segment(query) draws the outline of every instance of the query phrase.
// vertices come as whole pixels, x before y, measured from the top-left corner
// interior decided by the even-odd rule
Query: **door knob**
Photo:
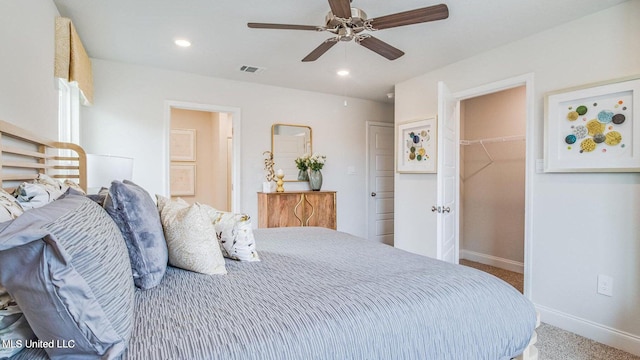
[[[445,213],[450,213],[451,209],[450,211],[450,207],[446,207],[442,209],[442,212]]]
[[[376,192],[371,192],[371,197],[374,197],[378,194]]]
[[[432,206],[431,210],[432,212],[436,212],[440,213],[440,207]]]

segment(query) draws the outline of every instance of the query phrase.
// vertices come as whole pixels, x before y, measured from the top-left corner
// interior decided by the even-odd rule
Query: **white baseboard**
[[[628,352],[640,357],[640,336],[632,334],[612,328],[553,309],[540,305],[535,305],[540,313],[542,322],[546,323],[577,334],[615,348]]]
[[[524,272],[524,263],[489,255],[467,250],[460,249],[460,258],[480,263],[497,267],[503,269],[523,274]]]

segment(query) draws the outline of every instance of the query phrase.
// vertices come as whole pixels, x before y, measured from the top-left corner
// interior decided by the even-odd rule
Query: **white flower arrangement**
[[[322,169],[324,165],[326,160],[326,156],[322,155],[320,155],[316,153],[311,156],[308,160],[308,168],[312,170],[320,170]]]
[[[295,162],[298,169],[302,171],[306,171],[309,167],[309,160],[311,156],[307,153],[306,153],[301,156],[295,159]]]
[[[320,155],[316,153],[312,155],[307,153],[295,159],[295,162],[298,169],[302,171],[306,171],[307,169],[314,170],[321,170],[324,165],[326,160],[326,156]]]

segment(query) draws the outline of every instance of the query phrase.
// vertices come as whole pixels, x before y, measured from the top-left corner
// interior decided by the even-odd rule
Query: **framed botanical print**
[[[402,173],[435,173],[437,164],[436,160],[437,146],[436,138],[437,134],[436,128],[437,124],[435,118],[422,120],[408,123],[399,124],[397,130],[397,172]]]
[[[195,196],[196,178],[196,164],[172,164],[170,167],[170,190],[171,196]]]
[[[170,155],[171,161],[196,161],[196,129],[172,129],[170,135]]]

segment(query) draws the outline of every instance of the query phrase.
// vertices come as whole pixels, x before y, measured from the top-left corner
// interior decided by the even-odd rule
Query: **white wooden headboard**
[[[79,145],[43,139],[29,131],[7,122],[0,120],[0,187],[7,189],[11,189],[21,182],[35,179],[40,172],[58,179],[70,179],[77,183],[86,190],[87,181],[86,162],[86,153]],[[67,150],[61,156],[61,150]]]

